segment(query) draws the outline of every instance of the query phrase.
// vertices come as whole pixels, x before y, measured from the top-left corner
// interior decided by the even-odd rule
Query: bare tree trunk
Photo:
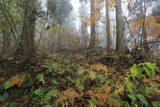
[[[109,10],[109,2],[110,1],[106,0],[106,5],[105,3],[106,7],[106,28],[107,42],[107,49],[110,50],[111,48],[112,42],[111,41],[110,28],[110,21],[109,17],[110,19]]]
[[[36,0],[24,0],[24,18],[22,32],[20,38],[19,47],[17,49],[16,54],[31,56],[34,55],[35,51],[34,43],[35,29],[36,13],[36,9],[35,4]]]
[[[147,38],[147,36],[145,24],[145,17],[144,20],[142,28],[142,40],[143,48],[145,52],[148,52],[149,48]]]
[[[95,15],[95,0],[90,0],[91,7],[90,5],[91,9],[91,30],[90,39],[89,48],[94,48],[94,47],[96,44],[96,36],[95,32],[96,34],[95,26],[96,28]]]
[[[124,42],[123,44],[124,40],[124,30],[123,32],[124,28],[123,30],[124,25],[123,24],[125,23],[123,23],[122,8],[121,0],[116,0],[116,51],[121,52],[125,51],[124,50]]]
[[[147,39],[148,37],[147,36],[146,27],[145,23],[146,25],[146,16],[147,12],[146,14],[147,10],[146,7],[144,7],[146,6],[144,4],[143,8],[144,13],[142,25],[142,33],[141,38],[142,36],[141,40],[142,38],[142,45],[145,53],[146,51],[146,54],[149,50],[149,47]],[[143,0],[143,3],[145,4],[146,2],[146,0]]]
[[[80,14],[81,28],[81,38],[82,38],[80,43],[81,43],[82,48],[87,48],[87,37],[88,39],[87,35],[88,37],[87,26],[87,19],[88,21],[87,16],[87,10],[86,12],[87,6],[86,8],[87,2],[83,0],[80,0]]]

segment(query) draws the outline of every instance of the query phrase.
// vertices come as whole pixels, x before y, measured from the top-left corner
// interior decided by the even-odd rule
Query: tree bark
[[[145,6],[143,6],[143,11],[144,13],[142,25],[142,36],[141,34],[142,38],[142,45],[145,53],[148,53],[149,49],[148,40],[147,41],[148,36],[147,38],[146,26],[146,22],[147,10]],[[146,0],[143,0],[144,5],[146,2]]]
[[[88,39],[87,35],[88,37],[87,26],[87,17],[86,4],[87,4],[86,1],[82,0],[84,1],[80,1],[81,5],[80,6],[80,17],[81,21],[80,19],[81,23],[81,36],[82,40],[81,38],[81,44],[82,48],[87,48],[87,37]]]
[[[96,31],[95,26],[96,28],[95,15],[95,0],[90,0],[90,3],[91,7],[90,5],[91,9],[91,17],[90,15],[91,19],[91,32],[90,37],[89,48],[94,48],[96,43],[96,34],[95,36]]]
[[[36,9],[35,4],[36,0],[24,0],[24,18],[22,32],[20,36],[19,48],[18,46],[17,49],[16,54],[23,55],[31,56],[35,54],[34,40],[35,34],[35,29],[36,13]]]
[[[149,51],[149,47],[147,38],[149,38],[147,36],[145,23],[145,19],[144,17],[144,22],[142,23],[144,23],[142,27],[142,39],[144,52],[148,53],[147,52]]]
[[[124,50],[124,30],[123,32],[124,29],[123,28],[124,26],[122,12],[122,7],[121,0],[116,0],[116,51],[119,52],[123,52]]]
[[[109,10],[109,2],[110,1],[106,0],[106,5],[105,3],[106,7],[106,29],[107,43],[107,49],[110,50],[111,48],[112,43],[111,40],[110,27],[110,21],[109,17],[110,19]]]

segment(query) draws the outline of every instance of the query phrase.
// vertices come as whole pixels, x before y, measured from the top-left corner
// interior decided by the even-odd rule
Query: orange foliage
[[[79,97],[79,93],[78,95],[77,91],[74,90],[76,89],[70,88],[66,90],[65,89],[64,94],[71,104],[73,105],[75,101],[75,99]]]
[[[91,25],[93,23],[97,22],[99,20],[100,16],[100,10],[103,6],[104,5],[102,1],[96,0],[94,0],[95,4],[94,3],[95,8],[93,12],[94,13],[90,13],[92,14],[90,18],[89,16],[88,23],[86,24]]]
[[[5,80],[5,78],[4,77],[0,77],[0,83],[4,82]]]
[[[106,5],[109,7],[113,7],[115,5],[115,1],[117,0],[109,0],[107,5],[106,3],[105,4],[105,0],[94,0],[95,4],[95,8],[94,12],[93,12],[91,17],[89,17],[87,24],[90,25],[93,23],[98,21],[101,16],[100,15],[100,11],[103,7],[104,9],[104,5],[105,7]]]
[[[19,86],[19,87],[22,86],[23,82],[24,82],[23,79],[18,76],[13,76],[15,77],[10,78],[10,81],[15,84]]]
[[[94,103],[97,105],[101,107],[105,106],[107,104],[110,106],[119,107],[122,105],[116,100],[112,97],[114,94],[113,92],[112,94],[112,88],[106,84],[107,85],[105,85],[101,88],[95,91],[89,90],[87,93],[92,97],[94,97],[98,100]]]
[[[64,91],[64,94],[60,93],[58,93],[56,97],[57,97],[56,103],[59,104],[63,105],[61,106],[63,107],[67,107],[71,104],[72,105],[74,105],[76,98],[80,98],[82,95],[78,93],[75,89],[71,88],[67,89]]]
[[[107,66],[100,64],[93,64],[95,65],[91,65],[90,69],[91,71],[94,70],[104,73],[108,73],[114,71],[114,69],[112,68],[108,68]]]
[[[157,19],[160,17],[157,16],[148,16],[147,18],[146,16],[145,22],[145,26],[147,33],[148,36],[159,36],[160,34],[160,29],[159,31],[160,27],[160,23],[157,23]],[[134,35],[140,32],[140,30],[143,25],[142,26],[144,19],[145,18],[137,18],[137,19],[130,21],[130,24],[131,30]]]

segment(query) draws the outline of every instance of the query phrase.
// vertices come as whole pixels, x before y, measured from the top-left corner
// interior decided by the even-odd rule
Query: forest
[[[160,107],[160,0],[0,0],[0,107]]]

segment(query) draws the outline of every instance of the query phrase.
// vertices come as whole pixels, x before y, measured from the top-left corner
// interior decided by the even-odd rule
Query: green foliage
[[[79,76],[75,81],[75,85],[80,91],[84,90],[84,84],[85,80],[83,76]]]
[[[45,81],[44,76],[43,74],[38,74],[40,75],[36,75],[38,76],[36,77],[38,81],[42,82],[44,85]]]
[[[154,87],[149,84],[143,82],[143,79],[146,78],[152,78],[156,76],[156,72],[157,73],[159,72],[159,68],[156,65],[149,62],[144,62],[146,63],[134,64],[131,68],[131,72],[127,74],[127,75],[124,80],[124,92],[127,92],[128,94],[128,98],[131,99],[132,103],[132,105],[135,105],[140,106],[145,105],[146,107],[150,107],[152,104],[149,102],[148,97],[150,96],[147,94],[155,90],[158,90],[158,87],[154,86]]]
[[[55,89],[50,90],[47,94],[46,93],[43,100],[44,104],[49,104],[50,101],[52,97],[55,97],[57,92]]]
[[[34,84],[34,81],[32,80],[26,80],[24,83],[23,87],[25,88],[29,88],[33,86],[32,85]]]
[[[108,75],[105,75],[99,74],[98,73],[97,78],[99,81],[100,85],[105,83],[108,79]]]
[[[140,94],[138,94],[137,97],[146,107],[149,107],[149,104],[145,97],[146,96],[144,96]]]
[[[32,72],[33,70],[30,65],[26,68],[32,70],[24,73],[11,77],[11,79],[0,77],[0,82],[2,82],[0,93],[3,93],[0,97],[0,102],[9,102],[7,103],[3,103],[2,106],[11,106],[15,104],[15,107],[19,105],[19,99],[22,103],[23,101],[22,106],[36,106],[46,105],[48,106],[53,105],[56,107],[66,106],[73,107],[83,107],[84,105],[88,107],[112,107],[112,105],[116,107],[149,107],[153,106],[155,107],[159,107],[160,104],[159,99],[160,92],[159,91],[159,85],[157,81],[159,81],[159,68],[154,64],[147,62],[133,65],[130,70],[128,69],[124,71],[118,68],[111,66],[107,66],[104,64],[99,63],[95,64],[91,64],[86,61],[84,56],[79,62],[79,57],[75,56],[70,58],[67,54],[63,55],[56,55],[51,59],[46,61],[40,68],[34,67],[39,72]],[[15,103],[12,103],[12,98],[15,98]],[[73,61],[77,58],[78,60],[77,62]],[[19,79],[21,82],[19,85]],[[13,88],[11,87],[16,86]]]
[[[48,68],[47,69],[47,72],[50,73],[54,73],[59,71],[59,65],[58,64],[53,62],[47,61],[44,67]]]
[[[131,69],[131,75],[134,77],[140,78],[141,77],[146,75],[146,76],[150,77],[155,76],[156,72],[160,72],[159,68],[154,64],[153,64],[149,62],[144,62],[146,63],[141,63],[137,65],[138,64],[134,64]]]
[[[89,101],[89,107],[96,107],[96,103],[95,105],[96,99],[95,98],[91,98]]]
[[[152,102],[153,106],[156,107],[160,107],[160,101],[156,101]]]
[[[4,0],[2,3],[6,8],[8,15],[10,21],[12,22],[13,19],[14,23],[19,23],[16,25],[20,24],[19,25],[23,24],[21,23],[23,19],[22,18],[20,11],[21,11],[21,7],[17,5],[19,4],[23,1],[17,0]],[[7,23],[7,19],[4,14],[5,14],[4,11],[3,12],[1,8],[0,13],[0,20],[1,18],[0,23],[0,29],[6,31],[10,31],[10,26],[8,22]],[[13,27],[17,27],[15,29],[19,27],[20,26],[13,25],[15,26]],[[12,19],[9,17],[10,15],[12,18]]]
[[[45,89],[40,87],[40,88],[37,89],[33,91],[33,94],[38,97],[40,97],[44,94],[45,90]]]
[[[7,81],[3,84],[3,88],[6,90],[9,88],[13,87],[14,85],[15,84],[9,81]]]
[[[32,93],[33,101],[41,101],[45,104],[49,104],[50,100],[57,95],[56,93],[58,92],[54,89],[50,89],[42,87],[39,87],[39,88],[33,91]]]
[[[58,84],[58,81],[56,80],[51,80],[52,84],[52,86],[54,86]]]
[[[8,93],[4,93],[1,97],[0,95],[0,101],[2,101],[2,102],[6,100],[9,96],[9,94]]]
[[[5,106],[3,107],[17,107],[17,104],[13,102],[9,102],[5,103]]]

